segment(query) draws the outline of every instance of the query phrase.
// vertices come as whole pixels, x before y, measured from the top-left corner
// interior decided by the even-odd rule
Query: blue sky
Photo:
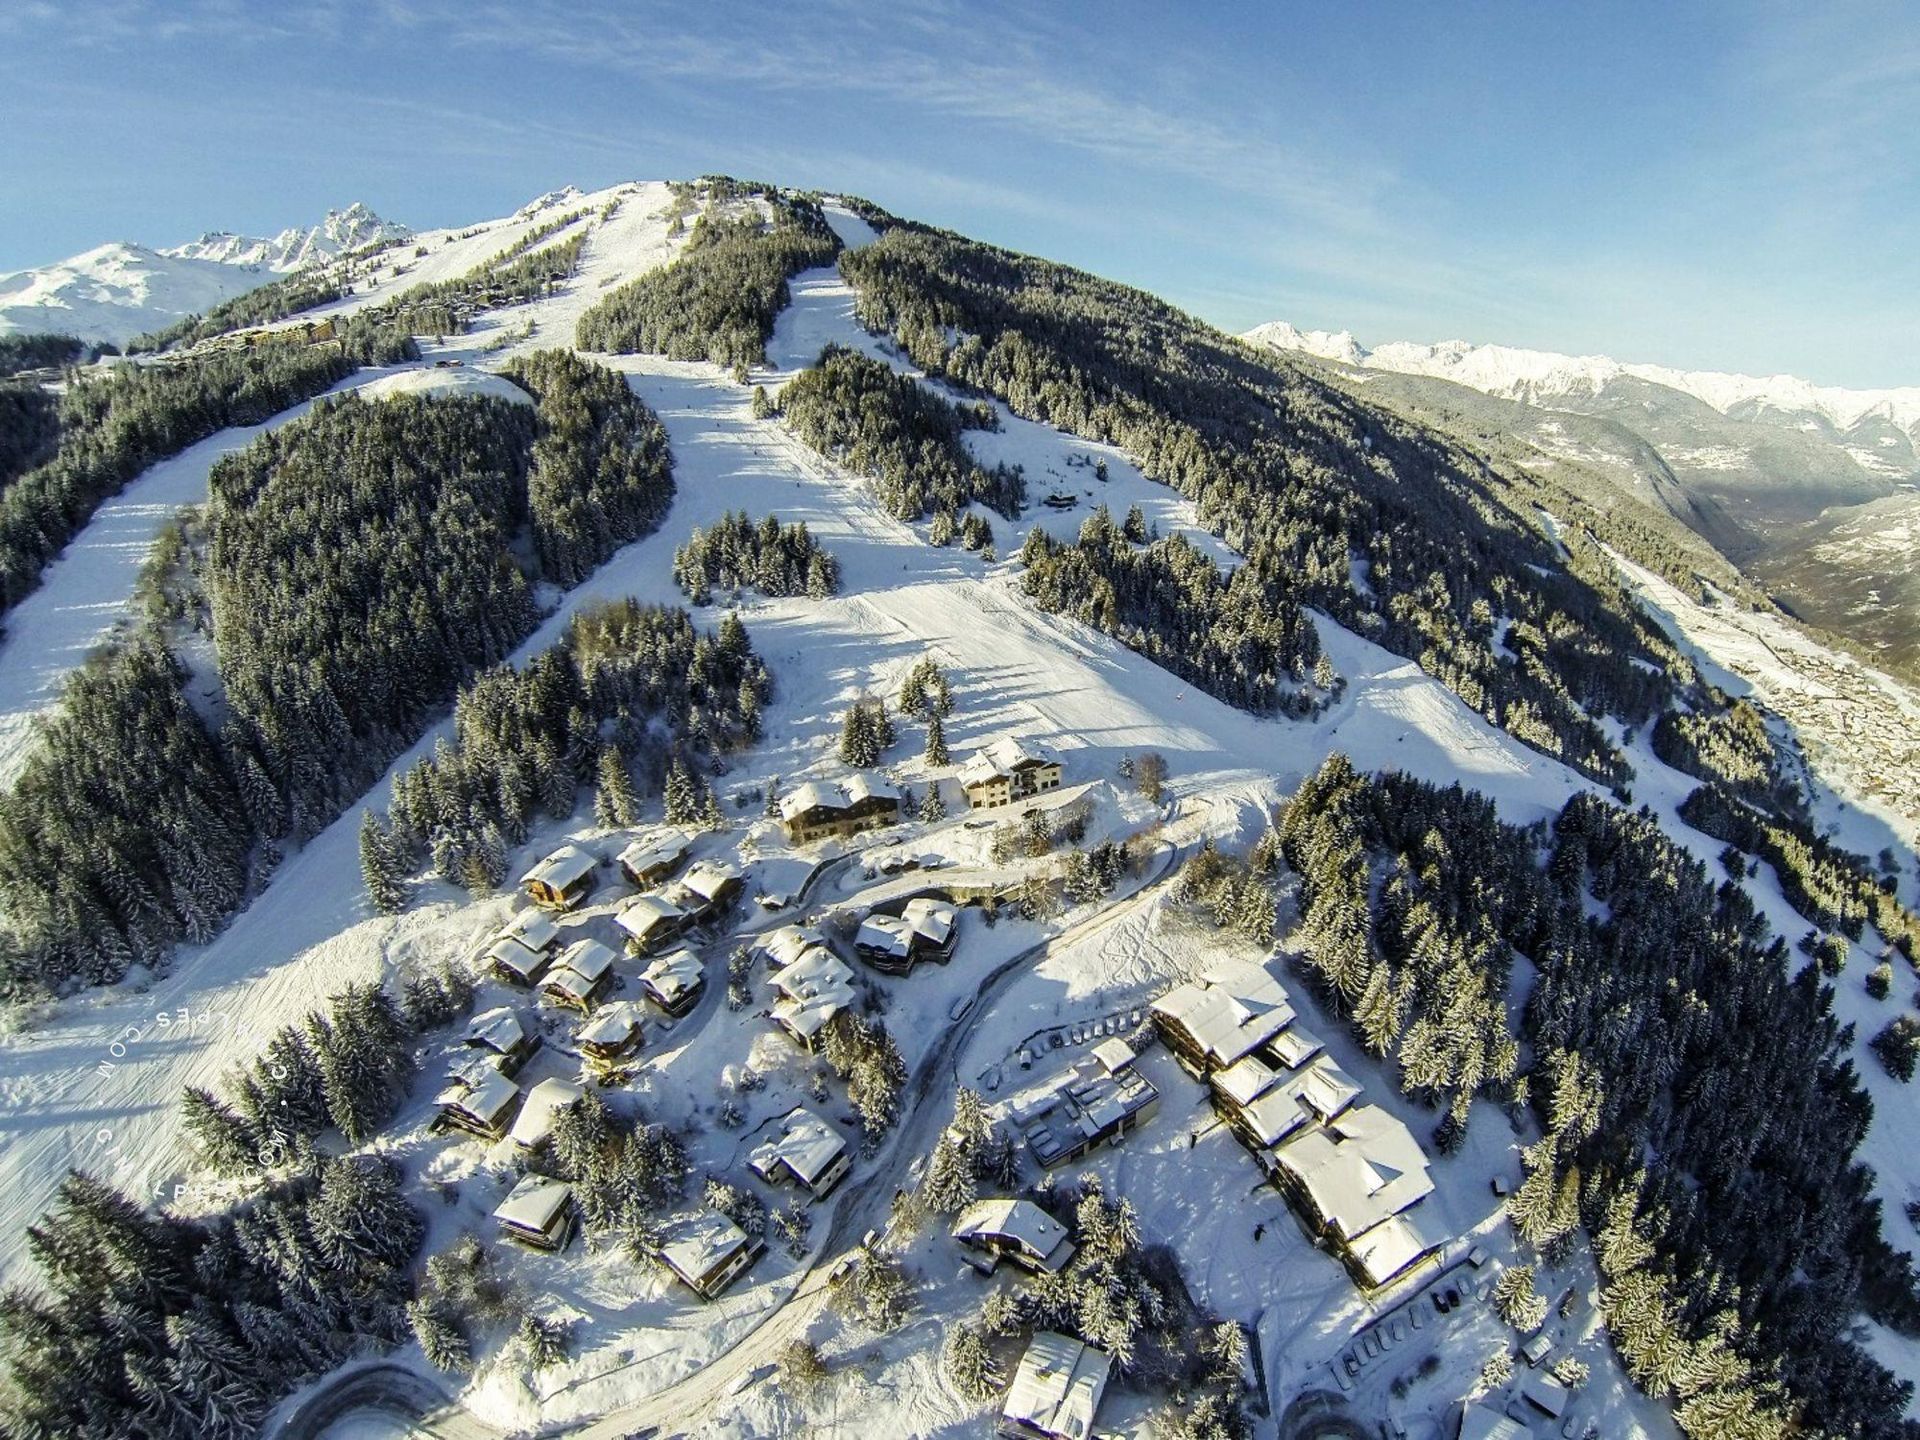
[[[1920,385],[1920,5],[1718,3],[1277,5],[841,3],[756,7],[554,0],[312,0],[296,6],[244,0],[5,0],[0,18],[0,271],[51,261],[112,238],[171,244],[210,227],[268,233],[354,199],[421,228],[495,216],[550,188],[718,171],[865,194],[891,209],[1141,285],[1235,331],[1272,318],[1353,331],[1363,340],[1466,338],[1861,386]]]

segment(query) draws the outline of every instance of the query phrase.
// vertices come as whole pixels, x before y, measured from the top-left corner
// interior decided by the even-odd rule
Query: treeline
[[[1791,814],[1803,811],[1804,800],[1786,772],[1785,759],[1774,742],[1759,711],[1745,699],[1728,702],[1725,696],[1709,688],[1705,699],[1722,707],[1689,711],[1670,710],[1662,714],[1650,735],[1654,753],[1669,766],[1718,786],[1748,803]]]
[[[505,372],[537,399],[539,432],[532,449],[527,486],[535,552],[543,578],[565,587],[577,583],[624,545],[659,528],[673,498],[672,458],[665,427],[620,374],[562,349],[550,349],[511,362]]]
[[[0,1299],[0,1355],[7,1381],[0,1389],[0,1430],[24,1440],[246,1440],[281,1397],[350,1359],[405,1340],[411,1266],[424,1236],[424,1218],[406,1201],[398,1172],[383,1158],[357,1155],[327,1161],[227,1212],[190,1220],[158,1215],[97,1180],[75,1173],[64,1182],[52,1210],[28,1231],[28,1245],[42,1276],[39,1288],[11,1288]]]
[[[396,911],[406,903],[405,879],[428,857],[437,873],[456,884],[484,886],[500,882],[510,848],[523,842],[536,812],[561,821],[573,815],[580,787],[595,781],[609,746],[618,765],[657,793],[674,763],[721,756],[755,741],[772,681],[737,616],[729,615],[711,637],[695,630],[686,612],[625,601],[585,610],[575,617],[564,640],[518,669],[501,666],[476,677],[455,703],[454,740],[397,777],[385,822],[370,819],[362,844],[363,866],[376,907]]]
[[[790,301],[789,279],[804,270],[829,265],[841,247],[816,201],[767,187],[748,186],[725,179],[703,181],[708,207],[697,221],[680,257],[617,289],[580,317],[575,344],[586,351],[659,353],[676,360],[705,360],[737,368],[761,363],[777,317]],[[717,207],[744,202],[756,206],[750,213],[723,217]],[[758,214],[758,204],[768,208],[767,219]]]
[[[448,280],[418,284],[367,313],[385,316],[416,334],[448,335],[465,332],[472,315],[480,310],[504,308],[547,297],[575,274],[588,236],[584,230],[572,238],[536,251],[527,251],[512,245],[460,276]]]
[[[401,397],[326,405],[218,465],[212,479],[203,570],[227,712],[216,731],[185,696],[185,673],[155,628],[113,647],[77,672],[0,811],[0,987],[12,995],[120,979],[132,965],[162,966],[175,942],[210,940],[276,860],[279,839],[311,836],[369,783],[473,671],[500,661],[534,626],[533,579],[514,558],[528,531],[559,538],[572,561],[637,537],[622,528],[657,525],[669,483],[664,452],[605,453],[658,427],[644,407],[604,394],[593,366],[532,359],[544,387],[537,407],[490,399]],[[529,488],[530,455],[550,416],[577,441],[543,456],[555,503]],[[584,433],[602,399],[607,436]],[[583,486],[594,508],[578,509]]]
[[[318,347],[264,347],[253,351],[200,355],[165,363],[116,365],[106,375],[77,378],[59,401],[59,447],[51,459],[21,476],[0,495],[0,614],[37,586],[41,572],[103,503],[146,467],[230,426],[255,424],[334,385],[364,363],[382,363],[417,354],[410,338],[378,330],[352,333],[348,343]]]
[[[36,383],[21,381],[0,382],[0,489],[20,475],[50,460],[56,452],[60,433],[60,401],[55,391]]]
[[[825,600],[838,590],[839,568],[836,558],[812,537],[803,521],[784,526],[771,514],[756,525],[744,511],[728,513],[711,527],[694,529],[688,541],[675,551],[673,573],[681,589],[696,606],[711,603],[714,590],[731,591],[752,587],[769,596],[804,596]]]
[[[221,674],[242,750],[270,782],[270,792],[248,787],[262,833],[305,839],[358,794],[470,672],[502,659],[533,627],[536,612],[527,578],[512,561],[507,546],[527,521],[527,465],[535,428],[534,408],[497,399],[403,397],[369,402],[350,397],[321,408],[218,463],[210,480],[206,580]]]
[[[1803,820],[1769,815],[1711,783],[1694,790],[1679,807],[1680,818],[1703,833],[1760,857],[1774,867],[1785,898],[1800,915],[1821,928],[1840,931],[1859,941],[1867,922],[1871,921],[1882,937],[1912,962],[1920,939],[1920,921],[1899,902],[1894,883],[1874,878],[1866,858],[1843,849],[1812,830]]]
[[[343,298],[347,294],[336,272],[329,267],[315,270],[304,270],[265,284],[216,304],[203,315],[189,315],[162,329],[134,337],[126,347],[130,355],[184,348],[238,330],[268,325]]]
[[[1859,1312],[1910,1331],[1920,1319],[1911,1265],[1881,1238],[1870,1173],[1853,1159],[1872,1115],[1815,966],[1791,974],[1786,950],[1737,883],[1722,883],[1662,834],[1655,819],[1581,793],[1570,801],[1547,834],[1502,824],[1484,796],[1392,775],[1366,780],[1335,756],[1292,802],[1280,826],[1288,862],[1302,868],[1309,962],[1371,1049],[1398,1059],[1403,1088],[1450,1107],[1437,1136],[1443,1148],[1457,1141],[1473,1091],[1534,1105],[1547,1137],[1527,1152],[1527,1178],[1508,1206],[1520,1237],[1552,1253],[1584,1225],[1600,1262],[1609,1334],[1644,1389],[1674,1399],[1682,1428],[1699,1437],[1787,1435],[1804,1424],[1826,1435],[1920,1435],[1901,1415],[1909,1390],[1853,1342]],[[1516,1038],[1504,1018],[1515,950],[1537,970]],[[1515,1039],[1528,1043],[1533,1072],[1515,1074]]]
[[[886,509],[898,519],[916,520],[930,513],[946,515],[949,524],[970,502],[977,501],[1006,516],[1018,517],[1025,499],[1025,480],[1017,468],[984,469],[969,454],[961,438],[965,429],[991,429],[998,423],[990,405],[960,406],[882,363],[843,346],[828,345],[815,365],[788,382],[779,393],[780,411],[795,432],[813,448],[871,481]]]
[[[0,335],[0,378],[10,377],[26,370],[63,367],[80,363],[88,353],[88,347],[73,335],[34,332]]]
[[[1598,545],[1574,526],[1566,527],[1564,558],[1534,506],[1565,503],[1587,523],[1585,507],[1517,470],[1496,472],[1483,458],[1279,359],[1225,337],[1148,295],[1059,266],[898,221],[872,245],[842,254],[841,270],[859,291],[859,318],[872,329],[895,336],[917,366],[960,385],[999,397],[1017,413],[1126,448],[1150,474],[1193,500],[1203,523],[1243,555],[1260,585],[1318,607],[1423,666],[1480,712],[1532,746],[1615,786],[1631,778],[1627,764],[1591,717],[1608,713],[1630,724],[1650,723],[1687,673],[1683,659],[1622,591]],[[1505,648],[1494,645],[1495,617],[1511,620]]]
[[[1061,544],[1038,525],[1030,530],[1021,552],[1024,592],[1045,610],[1069,614],[1117,638],[1129,648],[1225,702],[1258,714],[1311,714],[1313,700],[1297,688],[1307,679],[1320,655],[1318,637],[1311,621],[1288,590],[1264,585],[1250,567],[1240,566],[1224,579],[1215,563],[1180,535],[1135,547],[1102,505],[1082,523],[1076,544]]]

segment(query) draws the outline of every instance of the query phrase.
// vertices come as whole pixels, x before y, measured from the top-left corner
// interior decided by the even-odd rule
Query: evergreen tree
[[[702,807],[702,798],[682,760],[676,755],[669,765],[664,788],[664,807],[666,820],[673,824],[698,824]]]
[[[249,1173],[258,1166],[258,1146],[248,1125],[229,1107],[203,1087],[187,1086],[182,1097],[182,1122],[189,1136],[210,1169],[222,1176],[236,1176]]]
[[[963,1322],[949,1327],[942,1348],[942,1365],[948,1379],[963,1398],[974,1403],[982,1403],[998,1393],[1002,1378],[983,1331],[978,1325]]]
[[[934,824],[946,818],[948,812],[937,781],[929,781],[926,791],[922,798],[917,817],[924,823]]]
[[[950,757],[944,735],[944,725],[940,714],[936,712],[928,715],[925,751],[925,760],[929,766],[944,766],[950,763]]]
[[[633,791],[630,773],[617,745],[604,745],[599,752],[596,769],[597,779],[595,801],[596,819],[602,828],[630,827],[639,819],[639,803]]]
[[[407,1309],[408,1321],[428,1363],[444,1372],[465,1374],[473,1367],[469,1342],[451,1307],[439,1299],[422,1298],[409,1303]]]
[[[359,842],[361,866],[370,899],[376,911],[383,914],[395,914],[404,908],[406,899],[402,867],[396,863],[387,831],[370,808],[363,813]]]

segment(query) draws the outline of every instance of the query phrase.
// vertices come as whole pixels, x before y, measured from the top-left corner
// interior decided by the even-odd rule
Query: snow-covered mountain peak
[[[223,264],[254,266],[284,274],[369,245],[408,238],[413,234],[409,227],[384,220],[362,202],[355,202],[342,209],[329,210],[318,226],[290,227],[269,238],[251,237],[223,231],[208,232],[195,241],[158,252],[172,258],[215,261]]]
[[[1622,362],[1606,356],[1581,356],[1460,340],[1426,343],[1396,341],[1368,349],[1346,332],[1302,331],[1283,320],[1257,326],[1242,338],[1280,350],[1301,352],[1348,365],[1447,379],[1492,395],[1537,404],[1551,404],[1556,398],[1594,396],[1625,377],[1648,382],[1687,394],[1724,414],[1759,411],[1816,417],[1844,431],[1869,418],[1883,419],[1910,433],[1920,432],[1920,387],[1859,390],[1822,386],[1788,374],[1763,377],[1721,372],[1683,370],[1652,364]]]

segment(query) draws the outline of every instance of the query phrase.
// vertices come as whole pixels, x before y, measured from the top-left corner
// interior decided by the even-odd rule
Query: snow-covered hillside
[[[88,342],[120,345],[136,335],[156,330],[273,280],[277,275],[318,265],[368,245],[409,238],[412,232],[357,204],[330,212],[317,226],[288,229],[269,239],[213,231],[185,245],[156,249],[128,242],[112,242],[54,264],[0,275],[0,334],[42,332],[72,334]]]

